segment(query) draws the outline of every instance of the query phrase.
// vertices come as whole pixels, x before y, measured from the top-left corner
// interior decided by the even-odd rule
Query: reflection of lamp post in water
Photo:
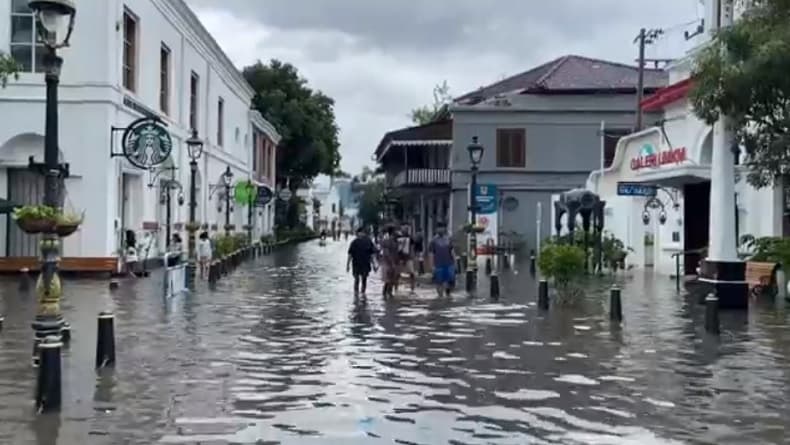
[[[469,214],[468,253],[469,263],[466,275],[466,289],[470,292],[476,288],[477,271],[476,238],[477,203],[475,195],[477,187],[477,181],[478,167],[484,152],[484,147],[478,143],[478,139],[475,135],[472,142],[467,148],[470,157],[471,167],[471,179],[469,189]]]

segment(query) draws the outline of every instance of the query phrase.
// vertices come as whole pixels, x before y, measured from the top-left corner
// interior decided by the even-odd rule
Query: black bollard
[[[618,286],[614,285],[610,291],[610,320],[618,323],[622,322],[623,318],[622,309],[621,295],[621,291]]]
[[[1,314],[0,316],[0,330],[1,332],[3,328],[4,318]]]
[[[531,254],[530,257],[530,273],[534,276],[536,272],[536,258],[534,254]]]
[[[509,254],[505,254],[504,256],[503,254],[502,261],[503,267],[506,271],[507,270],[510,268],[510,256]]]
[[[495,271],[490,277],[490,295],[492,299],[498,299],[500,295],[500,289],[498,276]]]
[[[23,292],[27,292],[30,288],[31,282],[29,274],[29,269],[27,268],[20,269],[20,273],[19,290]]]
[[[474,273],[471,269],[467,269],[469,270],[466,270],[466,291],[469,292],[473,292],[476,286],[475,285],[475,278]]]
[[[490,257],[488,257],[487,259],[486,257],[485,270],[485,271],[487,275],[491,275],[492,271],[492,261]]]
[[[715,335],[720,335],[719,305],[719,301],[717,297],[714,293],[710,293],[705,299],[705,330],[709,333]]]
[[[104,311],[98,315],[98,328],[96,350],[96,359],[95,363],[96,369],[113,366],[115,362],[114,320],[114,314]]]
[[[53,412],[59,410],[61,406],[61,352],[62,344],[57,336],[47,336],[38,344],[39,356],[39,363],[36,392],[36,406],[39,413]]]
[[[119,281],[115,279],[111,279],[109,283],[109,288],[110,290],[114,290],[119,288]]]
[[[541,310],[549,310],[548,284],[548,280],[540,280],[538,288],[538,305]]]
[[[71,339],[71,328],[70,323],[66,322],[64,322],[61,328],[61,338],[63,343],[69,343]]]

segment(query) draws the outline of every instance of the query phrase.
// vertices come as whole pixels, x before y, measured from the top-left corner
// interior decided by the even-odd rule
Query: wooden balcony
[[[409,187],[444,187],[450,185],[450,170],[438,168],[418,168],[416,169],[407,169],[396,174],[392,179],[390,186],[394,188]]]

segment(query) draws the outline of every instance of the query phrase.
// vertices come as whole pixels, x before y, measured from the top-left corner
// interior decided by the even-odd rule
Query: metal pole
[[[535,254],[537,260],[540,256],[541,242],[541,233],[542,211],[542,203],[538,201],[536,212],[536,245]],[[539,276],[540,274],[538,269],[536,269],[536,276]]]
[[[638,37],[639,50],[638,73],[637,99],[636,108],[636,131],[642,131],[643,119],[641,105],[644,93],[644,70],[645,56],[646,34],[646,29],[642,28]]]
[[[248,240],[250,247],[253,242],[253,229],[252,225],[253,221],[253,209],[254,211],[253,202],[253,197],[249,197],[248,206],[248,233]]]
[[[476,281],[478,269],[477,267],[476,238],[476,232],[474,229],[476,225],[477,207],[475,196],[477,185],[477,177],[478,167],[473,163],[471,170],[471,177],[469,195],[469,205],[470,225],[471,229],[468,236],[469,242],[468,254],[467,283],[466,282],[467,291],[473,291],[476,287]]]
[[[60,241],[56,233],[44,233],[40,242],[41,256],[41,273],[37,284],[38,304],[36,316],[32,325],[35,332],[35,340],[33,352],[33,363],[38,365],[38,344],[49,336],[54,336],[59,342],[63,325],[63,319],[60,308],[60,300],[62,293],[60,279],[57,272],[57,263],[59,256]],[[54,49],[50,49],[44,57],[46,90],[45,139],[44,147],[45,187],[43,204],[55,208],[60,208],[60,187],[61,167],[59,163],[58,134],[58,88],[60,71],[63,61],[56,53]]]
[[[167,251],[169,251],[172,233],[171,230],[171,203],[170,184],[171,183],[167,182],[164,190],[165,194],[166,216],[166,239],[165,246]]]
[[[227,183],[225,186],[225,228],[226,234],[230,234],[230,187]]]
[[[197,161],[193,159],[190,163],[190,191],[189,214],[188,241],[188,249],[187,284],[188,289],[194,289],[196,270],[195,233],[196,215],[196,209],[197,205],[196,198],[196,183]]]

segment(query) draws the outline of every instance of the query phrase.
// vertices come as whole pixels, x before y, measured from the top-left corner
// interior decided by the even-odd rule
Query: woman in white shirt
[[[200,270],[201,278],[207,275],[209,266],[212,258],[212,250],[211,241],[207,232],[201,232],[198,243],[198,258],[200,266]]]

